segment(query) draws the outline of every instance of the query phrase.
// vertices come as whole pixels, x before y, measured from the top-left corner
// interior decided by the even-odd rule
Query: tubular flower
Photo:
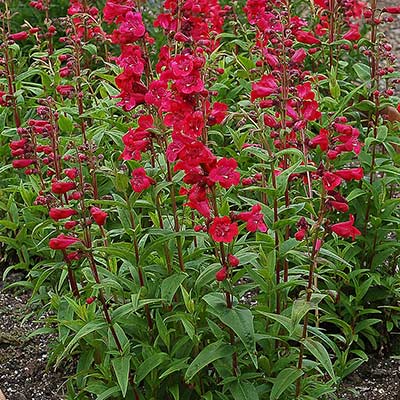
[[[354,222],[354,216],[350,213],[349,221],[338,223],[331,226],[331,230],[338,235],[344,238],[347,238],[351,237],[353,241],[354,240],[356,236],[361,235],[361,233],[357,228],[353,226]]]
[[[71,85],[58,85],[56,88],[57,92],[63,97],[71,97],[73,94],[75,90],[75,88]]]
[[[25,168],[34,163],[36,161],[32,159],[16,159],[18,160],[13,160],[12,163],[13,168]]]
[[[240,262],[240,261],[237,257],[232,254],[228,254],[228,261],[231,267],[235,267],[239,266]]]
[[[75,189],[76,185],[74,182],[68,182],[56,181],[51,184],[51,189],[53,193],[58,194],[64,194],[73,189]]]
[[[209,233],[214,241],[228,243],[232,242],[234,238],[238,235],[238,228],[237,223],[232,223],[228,215],[223,217],[215,217],[209,229]]]
[[[155,184],[155,180],[147,175],[145,169],[142,167],[136,169],[132,171],[132,177],[133,177],[130,181],[132,188],[135,192],[139,193],[145,190],[151,186],[153,184]]]
[[[222,158],[217,162],[216,167],[212,169],[209,175],[209,179],[213,182],[219,182],[222,187],[227,188],[238,185],[240,181],[240,174],[235,170],[238,165],[235,159],[231,158],[230,159]]]
[[[341,184],[342,180],[339,176],[335,174],[328,171],[327,171],[323,173],[322,182],[325,189],[325,190],[329,191],[334,189]]]
[[[78,213],[74,210],[69,208],[51,208],[49,212],[49,214],[50,218],[56,221],[58,221],[61,219],[63,219],[71,217],[72,215],[76,215]]]
[[[299,42],[312,45],[313,44],[319,44],[321,43],[319,39],[318,39],[310,32],[300,30],[295,33],[296,38]]]
[[[252,87],[251,96],[251,101],[254,102],[257,98],[261,98],[269,96],[277,92],[279,88],[277,83],[273,75],[269,74],[270,75],[264,75],[260,81],[256,83],[253,83]]]
[[[318,135],[314,137],[314,138],[310,140],[309,145],[312,148],[316,148],[318,145],[322,151],[327,151],[329,146],[328,131],[325,129],[321,129]]]
[[[400,14],[400,6],[396,6],[398,7],[386,7],[381,11],[393,14]]]
[[[79,239],[74,237],[69,236],[62,234],[61,234],[54,238],[50,239],[49,244],[50,248],[54,250],[63,250],[79,241]]]
[[[100,208],[94,206],[90,208],[90,213],[97,225],[102,226],[104,225],[108,214],[100,209]]]
[[[29,35],[28,34],[26,31],[22,31],[17,33],[11,34],[7,37],[11,40],[18,41],[27,39]]]
[[[227,276],[227,267],[223,266],[220,270],[218,270],[215,275],[216,279],[216,280],[220,282],[226,280]]]
[[[335,175],[336,175],[343,179],[347,181],[352,180],[360,180],[364,177],[363,168],[360,167],[358,168],[347,169],[334,171]]]
[[[359,27],[357,24],[353,24],[350,27],[350,29],[347,33],[343,35],[343,39],[345,39],[351,41],[358,41],[361,37],[361,35],[359,31]]]
[[[261,204],[257,204],[252,207],[250,212],[243,212],[238,214],[237,218],[241,220],[247,222],[246,229],[250,232],[256,232],[257,230],[261,232],[267,232],[267,227],[264,221],[264,217],[261,211]]]

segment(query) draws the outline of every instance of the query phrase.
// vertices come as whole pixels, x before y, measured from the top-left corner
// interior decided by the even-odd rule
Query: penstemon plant
[[[163,5],[137,0],[110,0],[103,2],[72,0],[63,16],[51,1],[33,1],[29,3],[39,23],[19,25],[14,0],[3,0],[2,4],[0,96],[4,179],[0,185],[1,235],[7,267],[4,277],[14,269],[26,269],[29,279],[19,284],[33,289],[32,301],[51,311],[47,326],[35,333],[57,332],[58,336],[49,363],[73,363],[77,373],[69,377],[66,397],[72,399],[312,399],[333,398],[340,382],[367,360],[368,351],[390,345],[391,333],[399,330],[398,287],[399,178],[398,135],[400,111],[395,91],[400,78],[391,48],[378,27],[392,22],[400,9],[356,0],[272,1],[247,0],[226,4],[217,0],[166,0]]]

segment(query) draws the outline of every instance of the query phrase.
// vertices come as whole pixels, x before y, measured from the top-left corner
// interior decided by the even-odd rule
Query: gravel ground
[[[25,293],[19,294],[12,291],[5,291],[1,289],[4,283],[0,281],[0,389],[8,400],[60,400],[64,398],[64,383],[63,370],[55,371],[50,368],[48,372],[46,367],[51,337],[45,335],[41,335],[28,338],[29,334],[44,325],[39,321],[35,321],[33,316],[22,322],[25,317],[33,311],[27,305],[29,294]]]
[[[378,358],[376,359],[372,357],[367,364],[363,365],[344,382],[341,388],[340,395],[337,397],[341,400],[400,400],[400,360],[389,358],[384,359]]]

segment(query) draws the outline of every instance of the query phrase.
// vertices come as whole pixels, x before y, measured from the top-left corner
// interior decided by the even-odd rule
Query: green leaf
[[[157,353],[152,356],[148,358],[142,363],[140,365],[137,369],[135,379],[135,383],[138,384],[153,370],[163,363],[164,362],[169,358],[167,354],[165,353]]]
[[[257,392],[253,384],[246,382],[236,381],[229,385],[229,388],[231,392],[234,399],[235,400],[259,400],[259,397]]]
[[[302,319],[307,313],[311,308],[311,303],[306,301],[306,299],[302,298],[304,299],[296,299],[293,304],[291,312],[292,328],[292,332],[294,332],[295,327],[299,324]]]
[[[123,397],[125,397],[127,392],[128,386],[130,363],[131,356],[122,356],[124,357],[113,358],[111,362],[113,366],[114,371],[116,375],[118,383],[122,393]]]
[[[291,319],[283,315],[281,315],[270,313],[265,312],[257,310],[257,312],[274,320],[281,324],[288,332],[288,333],[292,331],[293,324]]]
[[[105,400],[111,397],[112,396],[114,397],[115,394],[120,392],[120,388],[117,386],[115,386],[108,389],[99,395],[96,399],[97,400]]]
[[[83,44],[82,48],[87,51],[92,55],[96,55],[97,53],[97,46],[96,46],[93,44],[88,43],[84,45]]]
[[[303,375],[303,371],[298,369],[290,368],[286,368],[281,371],[275,379],[274,385],[273,385],[270,396],[270,400],[275,400],[279,399],[286,389],[299,378]]]
[[[293,174],[300,165],[302,162],[302,160],[300,160],[290,167],[286,169],[280,174],[276,177],[276,179],[277,191],[278,195],[282,195],[285,191],[288,183],[288,180],[291,174]]]
[[[334,381],[336,379],[331,360],[328,352],[324,346],[320,343],[310,338],[306,338],[303,342],[305,347],[316,359],[320,363]]]
[[[242,150],[243,153],[249,153],[249,155],[253,155],[264,161],[269,162],[271,162],[271,157],[267,151],[261,148],[255,147],[250,146]]]
[[[70,133],[73,131],[73,120],[67,117],[68,116],[60,115],[58,121],[58,123],[60,130],[65,132]]]
[[[360,102],[355,104],[355,108],[358,110],[363,111],[371,111],[375,110],[376,106],[372,101],[368,100],[363,100]]]
[[[180,272],[179,273],[175,273],[172,275],[163,280],[161,284],[161,295],[162,299],[166,301],[170,304],[172,303],[172,300],[176,292],[180,286],[187,277],[188,275],[184,273]]]
[[[194,313],[195,309],[193,298],[192,300],[191,297],[190,293],[188,293],[186,289],[181,285],[180,287],[184,301],[185,306],[188,312],[190,313]]]
[[[231,328],[240,339],[254,364],[257,369],[257,364],[256,349],[254,331],[253,316],[250,310],[244,308],[242,309],[236,307],[228,308],[221,301],[220,296],[216,296],[213,294],[208,294],[203,297],[203,300],[207,302],[211,307],[210,311],[226,325]]]
[[[175,400],[179,400],[180,398],[179,389],[179,385],[176,384],[176,385],[171,386],[169,389],[169,391],[172,395],[174,399]]]
[[[234,350],[231,345],[223,344],[220,340],[207,346],[202,350],[192,362],[186,372],[184,378],[186,382],[190,381],[200,370],[209,364],[219,359],[231,356]]]
[[[349,202],[353,200],[358,197],[365,195],[367,193],[364,190],[357,188],[353,190],[352,190],[348,196],[347,197],[347,201]]]
[[[98,331],[106,327],[108,327],[107,326],[106,322],[101,321],[90,321],[90,322],[83,326],[73,337],[57,360],[57,365],[61,360],[73,347],[78,341],[93,332]]]
[[[156,324],[158,332],[160,337],[167,347],[169,350],[170,344],[170,338],[168,330],[159,312],[157,310],[155,321],[156,319]]]
[[[187,361],[189,360],[188,356],[187,358],[181,359],[176,360],[172,362],[169,368],[162,373],[159,377],[160,380],[177,371],[179,371],[188,367]]]
[[[0,224],[9,229],[14,230],[18,228],[18,224],[8,220],[0,220]]]
[[[352,66],[358,77],[364,82],[370,80],[371,76],[371,71],[369,66],[364,64],[358,63],[356,63]]]

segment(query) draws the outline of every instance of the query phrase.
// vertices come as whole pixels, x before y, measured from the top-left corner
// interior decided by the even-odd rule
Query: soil
[[[347,379],[342,385],[338,399],[343,400],[400,400],[400,359],[390,358],[376,358],[370,356],[370,361],[362,366]]]
[[[16,290],[4,290],[4,286],[16,280],[21,279],[21,275],[11,275],[5,283],[0,280],[0,400],[2,391],[7,400],[59,400],[64,399],[65,385],[64,370],[46,369],[49,350],[49,345],[54,338],[48,335],[42,335],[27,337],[31,333],[44,325],[42,321],[36,321],[28,302],[30,297],[29,293]]]

